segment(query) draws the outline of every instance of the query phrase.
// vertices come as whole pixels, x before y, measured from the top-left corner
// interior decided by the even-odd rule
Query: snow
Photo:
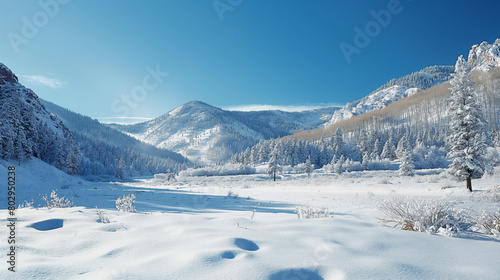
[[[25,165],[17,166],[17,202],[33,197],[37,206],[39,194],[47,194],[55,188],[59,196],[73,197],[76,207],[66,208],[25,208],[17,210],[17,240],[18,270],[15,275],[5,269],[0,270],[0,279],[50,279],[495,279],[499,275],[498,254],[500,247],[498,240],[482,234],[452,238],[438,235],[405,231],[382,225],[379,220],[383,214],[376,207],[376,201],[395,194],[446,199],[457,202],[457,207],[495,211],[499,204],[480,199],[486,189],[498,184],[499,173],[472,182],[476,193],[471,195],[465,189],[465,184],[450,181],[442,170],[419,170],[414,178],[397,177],[397,171],[357,172],[345,173],[340,176],[315,172],[310,180],[306,174],[283,175],[275,183],[262,174],[213,177],[178,177],[176,182],[167,183],[148,178],[139,178],[127,183],[92,183],[65,174],[38,160],[31,160]],[[308,204],[315,207],[328,207],[330,218],[298,219],[294,207]],[[137,213],[120,212],[115,209],[115,200],[125,194],[135,194]],[[7,162],[0,162],[0,181],[7,182]],[[95,205],[109,218],[110,223],[99,223]],[[2,195],[0,199],[5,209],[6,198]],[[7,210],[1,210],[0,215],[7,217]],[[7,236],[4,225],[0,235]],[[6,242],[2,242],[2,251],[6,251]],[[228,196],[229,191],[237,195]]]

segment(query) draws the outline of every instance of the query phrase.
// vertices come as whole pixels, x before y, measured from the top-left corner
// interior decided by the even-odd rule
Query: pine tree
[[[388,140],[386,142],[384,146],[382,151],[381,156],[383,159],[387,159],[392,160],[396,158],[395,153],[396,148],[393,143],[393,139],[391,135]]]
[[[345,153],[345,145],[343,137],[343,132],[341,128],[339,128],[341,127],[337,128],[333,137],[333,149],[336,156],[339,157]]]
[[[414,161],[414,156],[412,151],[411,148],[403,152],[403,154],[399,168],[399,172],[400,176],[413,176],[415,175],[414,168],[415,170]]]
[[[340,175],[341,174],[343,173],[343,165],[345,160],[343,155],[341,155],[340,159],[336,162],[333,168],[335,173]]]
[[[396,150],[396,156],[400,159],[402,159],[406,151],[410,149],[409,134],[408,132],[405,132],[399,141]]]
[[[314,169],[314,168],[309,157],[308,157],[305,163],[305,172],[307,173],[308,177],[309,178],[310,178],[312,173]]]
[[[279,157],[280,153],[279,149],[280,149],[279,145],[275,145],[275,146],[270,156],[270,159],[268,164],[268,168],[267,175],[268,175],[273,178],[274,181],[276,181],[276,177],[277,173],[281,172],[281,169]]]
[[[480,178],[484,173],[485,166],[482,159],[485,149],[485,135],[484,130],[485,122],[479,105],[476,99],[476,93],[472,79],[471,69],[467,64],[461,55],[457,60],[452,80],[450,82],[452,86],[451,90],[452,94],[450,102],[450,113],[449,134],[446,141],[449,148],[448,157],[453,161],[449,166],[449,172],[459,180],[466,180],[467,189],[472,192],[472,186],[471,179]]]

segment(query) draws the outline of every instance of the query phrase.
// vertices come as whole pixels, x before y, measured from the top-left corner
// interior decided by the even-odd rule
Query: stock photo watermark
[[[16,272],[16,221],[17,223],[16,210],[16,166],[9,166],[7,173],[8,178],[7,185],[8,211],[7,223],[8,235],[7,240],[8,246],[7,261],[8,267],[7,269],[12,272]]]
[[[344,41],[338,44],[348,64],[352,62],[352,56],[355,54],[360,54],[362,50],[370,44],[372,39],[376,37],[381,33],[382,29],[387,27],[391,22],[394,15],[398,15],[404,10],[399,0],[389,0],[386,8],[379,11],[370,10],[370,15],[372,16],[373,20],[367,22],[363,29],[357,26],[353,27],[355,32],[352,43],[348,43]]]
[[[21,19],[22,25],[19,33],[10,32],[7,36],[12,48],[17,55],[20,51],[20,46],[24,44],[28,44],[30,40],[34,38],[39,34],[40,30],[49,24],[51,18],[53,18],[60,12],[61,6],[68,4],[72,0],[41,0],[37,3],[41,9],[36,12],[30,17],[23,16]]]
[[[112,102],[111,107],[112,112],[121,116],[124,117],[128,116],[130,114],[131,110],[137,108],[140,102],[144,101],[148,97],[148,93],[158,88],[165,78],[169,76],[169,72],[162,72],[158,64],[154,69],[148,65],[145,69],[148,74],[145,75],[142,80],[142,84],[136,86],[132,88],[129,94],[123,94]]]
[[[233,12],[237,6],[242,5],[240,4],[244,1],[242,0],[214,0],[212,4],[220,20],[220,21],[224,21],[224,14],[227,12]]]

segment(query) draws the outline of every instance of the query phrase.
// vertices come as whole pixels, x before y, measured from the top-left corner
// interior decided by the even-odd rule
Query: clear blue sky
[[[342,104],[361,98],[392,78],[402,76],[431,65],[453,65],[459,55],[466,55],[472,45],[484,41],[492,42],[500,36],[500,4],[496,1],[444,1],[402,0],[386,26],[373,27],[370,42],[361,46],[348,63],[339,45],[344,42],[355,47],[355,26],[364,29],[374,20],[371,11],[387,10],[392,1],[219,0],[219,14],[211,0],[132,1],[122,0],[95,1],[65,0],[66,4],[50,5],[46,10],[36,1],[12,1],[0,0],[0,60],[21,77],[21,81],[43,98],[75,111],[95,118],[114,117],[156,117],[190,100],[200,100],[222,108],[251,104],[290,105]],[[148,78],[148,67],[170,73],[164,76]],[[41,3],[59,3],[54,0],[40,0]],[[231,7],[231,11],[222,12],[223,7]],[[33,30],[26,26],[32,25],[38,30]]]

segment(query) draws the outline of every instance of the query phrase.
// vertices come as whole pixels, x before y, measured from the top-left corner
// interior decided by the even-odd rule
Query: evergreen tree
[[[449,134],[447,138],[447,143],[449,148],[448,157],[453,161],[449,166],[449,172],[459,180],[466,180],[467,190],[472,191],[472,186],[471,179],[483,177],[485,167],[482,159],[485,149],[484,119],[479,105],[476,99],[476,93],[472,79],[471,69],[467,64],[461,55],[456,62],[453,78],[450,82],[452,86],[451,90],[452,94],[450,102],[450,113]]]
[[[307,173],[308,177],[309,178],[310,178],[312,173],[313,173],[314,168],[309,157],[308,157],[305,163],[305,172]]]
[[[268,164],[268,168],[267,175],[268,175],[273,178],[274,181],[276,181],[276,175],[281,172],[281,166],[279,158],[280,153],[278,144],[277,146],[276,144],[270,156],[270,159]]]
[[[400,176],[414,176],[415,172],[414,171],[415,168],[414,163],[414,156],[412,151],[411,148],[403,152],[403,154],[399,168],[399,172]]]
[[[335,173],[340,175],[341,174],[343,173],[343,165],[345,160],[343,155],[341,155],[340,159],[336,162],[333,168]]]
[[[343,137],[343,132],[341,128],[340,127],[336,129],[333,139],[333,149],[336,156],[339,157],[345,153],[345,145]]]
[[[396,150],[396,154],[397,158],[402,159],[405,154],[406,151],[410,149],[409,134],[408,132],[405,132],[399,141]]]

